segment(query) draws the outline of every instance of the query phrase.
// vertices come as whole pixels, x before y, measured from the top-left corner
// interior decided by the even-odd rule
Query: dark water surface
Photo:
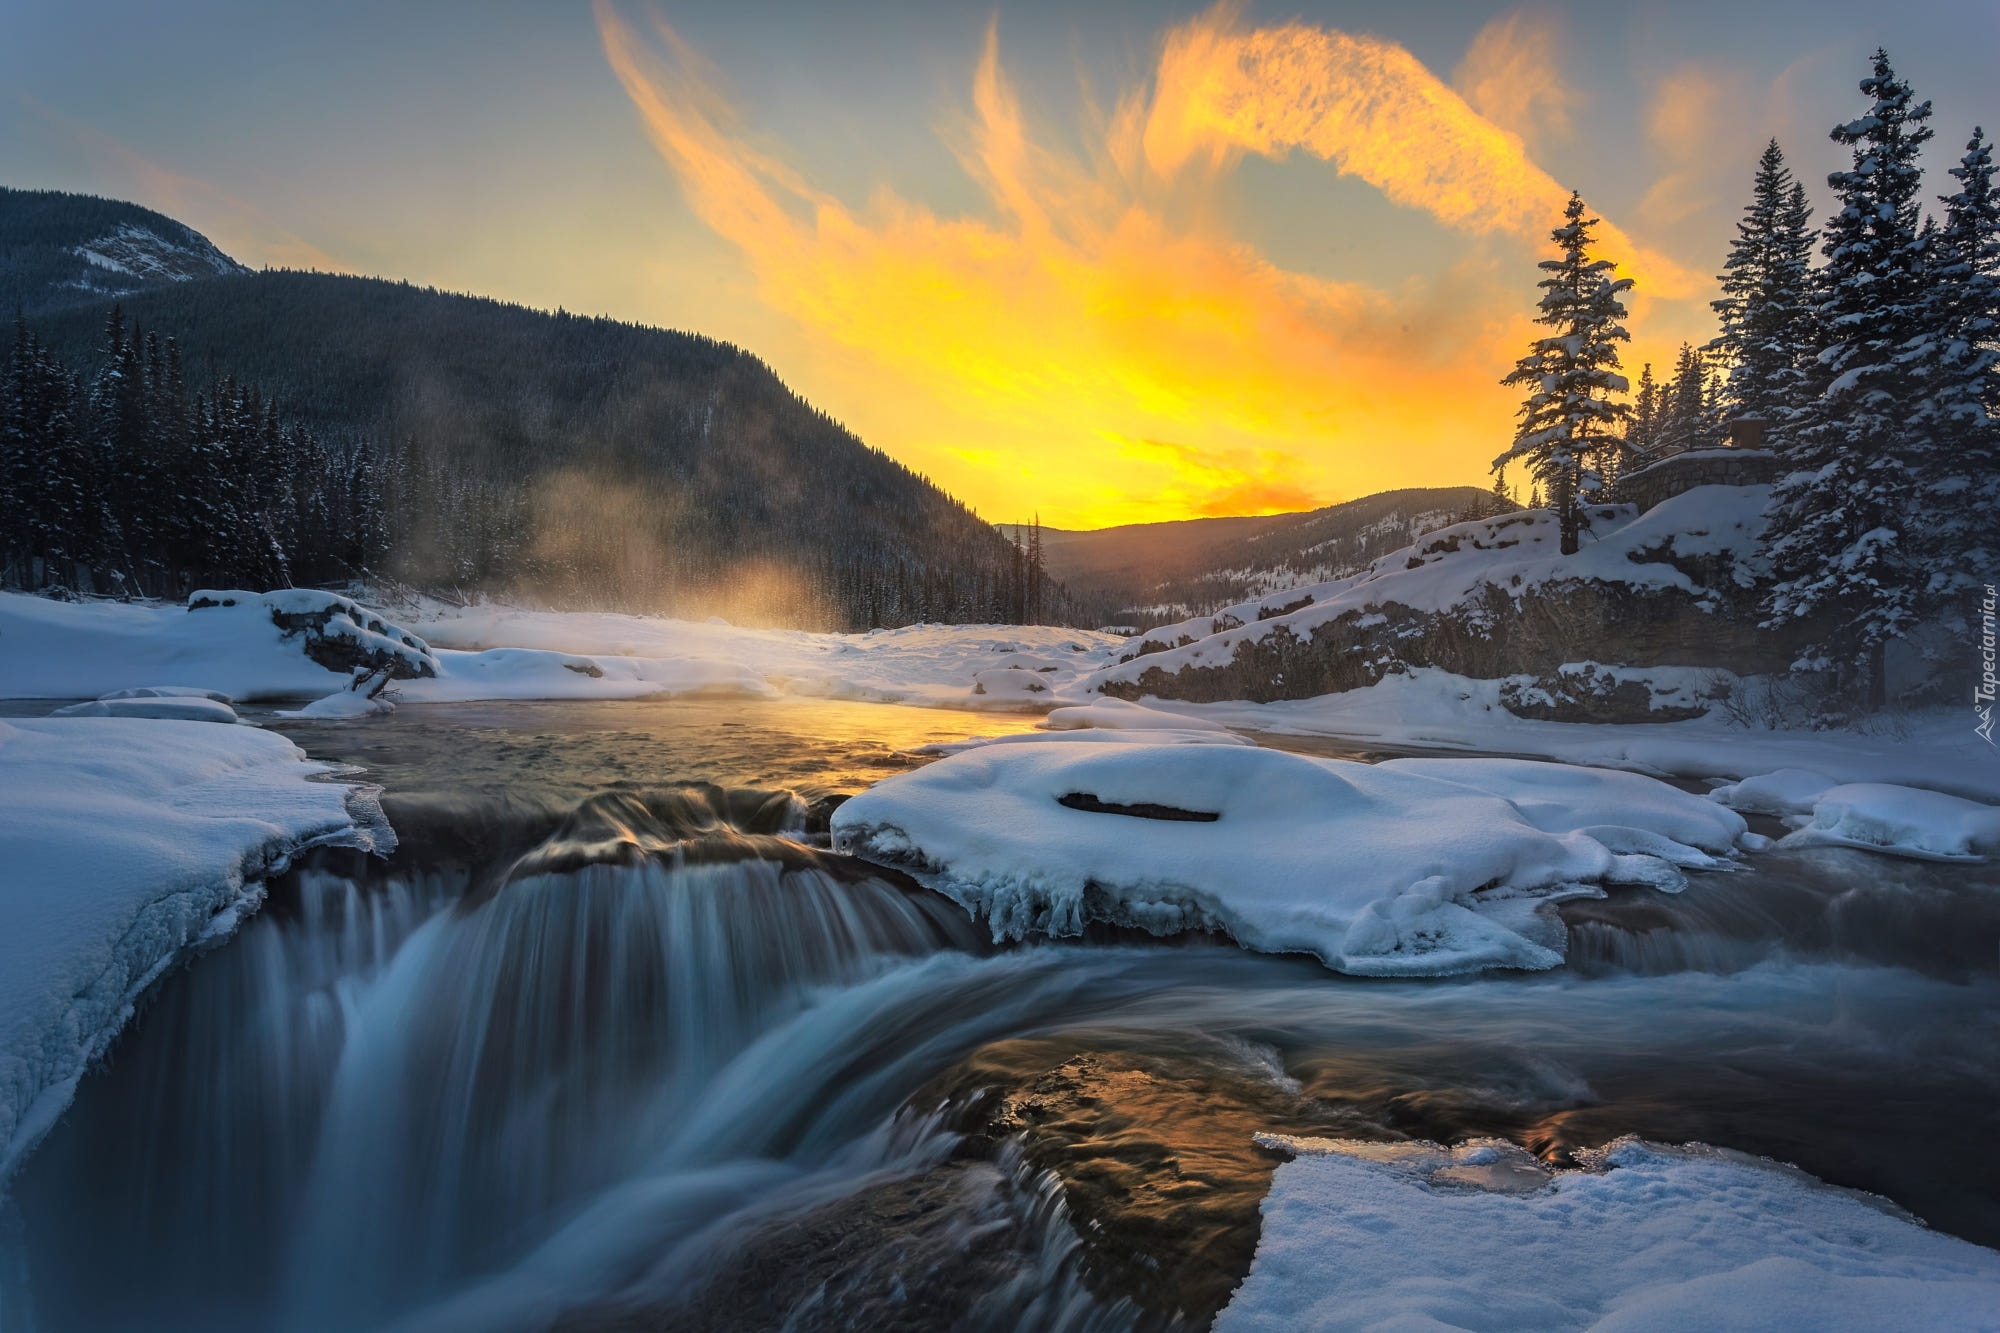
[[[1641,890],[1564,905],[1572,966],[1555,972],[1412,981],[1361,980],[1212,941],[1091,940],[996,949],[956,908],[904,879],[814,847],[811,804],[902,769],[912,746],[1026,727],[1033,719],[856,704],[690,702],[418,706],[354,724],[275,723],[312,753],[366,766],[407,842],[389,866],[330,856],[290,874],[238,937],[167,982],[18,1180],[8,1305],[45,1330],[1172,1328],[1205,1326],[1248,1267],[1274,1156],[1249,1142],[1260,1129],[1387,1139],[1505,1135],[1551,1160],[1628,1133],[1760,1152],[1891,1199],[1936,1226],[1990,1245],[2000,1236],[2000,886],[1990,868],[1898,862],[1844,850],[1766,853],[1671,897]],[[794,789],[797,803],[743,794],[751,787]]]

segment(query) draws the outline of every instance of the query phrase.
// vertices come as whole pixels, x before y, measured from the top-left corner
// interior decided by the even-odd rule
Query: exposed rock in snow
[[[1092,920],[1134,926],[1159,934],[1213,928],[1258,951],[1313,953],[1338,970],[1375,975],[1439,975],[1490,967],[1547,968],[1560,962],[1565,933],[1546,905],[1611,882],[1679,888],[1679,865],[1711,866],[1727,855],[1744,828],[1740,818],[1707,800],[1637,775],[1510,761],[1435,761],[1443,770],[1313,759],[1257,748],[1140,744],[991,744],[888,779],[842,805],[832,820],[836,847],[910,867],[990,924],[996,938],[1076,934]]]
[[[104,716],[0,722],[0,1185],[68,1103],[77,1080],[117,1033],[148,986],[181,958],[226,937],[262,899],[261,883],[304,847],[336,843],[387,851],[394,842],[369,789],[310,780],[329,772],[282,737],[259,729]]]
[[[1768,1329],[2000,1329],[2000,1253],[1931,1231],[1879,1201],[1832,1187],[1778,1163],[1703,1146],[1663,1147],[1627,1138],[1587,1157],[1586,1169],[1548,1173],[1534,1157],[1506,1143],[1484,1140],[1449,1149],[1421,1143],[1386,1144],[1259,1135],[1259,1143],[1297,1156],[1279,1167],[1263,1207],[1263,1229],[1251,1271],[1215,1324],[1218,1333],[1379,1328],[1511,1330]]]
[[[1752,581],[1769,487],[1708,486],[1686,492],[1641,515],[1619,505],[1593,509],[1593,535],[1579,554],[1562,557],[1553,514],[1534,510],[1453,525],[1380,559],[1360,575],[1275,595],[1148,633],[1126,659],[1097,673],[1091,684],[1108,694],[1197,700],[1305,698],[1373,684],[1392,672],[1428,666],[1482,679],[1528,674],[1557,679],[1585,642],[1596,659],[1613,666],[1721,666],[1741,673],[1782,669],[1791,659],[1795,645],[1757,627]],[[1664,721],[1653,698],[1640,698],[1614,678],[1604,691],[1585,691],[1594,720]]]
[[[204,237],[183,227],[179,236],[172,239],[145,225],[128,221],[74,248],[72,253],[104,273],[138,281],[124,284],[109,283],[107,287],[122,291],[155,284],[251,272],[248,268],[227,257]]]
[[[435,677],[438,673],[438,662],[421,639],[385,621],[348,598],[322,591],[292,589],[262,593],[234,591],[198,591],[189,598],[189,613],[220,609],[254,609],[266,613],[283,638],[299,637],[304,655],[327,670],[357,676],[373,676],[402,680]]]

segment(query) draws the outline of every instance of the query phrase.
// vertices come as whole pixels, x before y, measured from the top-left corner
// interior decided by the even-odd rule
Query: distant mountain
[[[157,212],[129,203],[54,191],[0,190],[0,307],[33,315],[57,308],[128,296],[155,287],[204,278],[250,272],[197,232]]]
[[[1311,511],[1259,517],[1223,517],[1123,526],[1087,531],[1041,529],[1046,567],[1096,618],[1145,628],[1211,612],[1230,604],[1355,573],[1381,555],[1412,543],[1420,535],[1471,514],[1492,512],[1493,494],[1475,487],[1399,489]]]
[[[519,592],[569,604],[859,628],[933,620],[1020,620],[1035,601],[1057,623],[1071,616],[1058,588],[1039,590],[1012,544],[963,505],[796,396],[755,356],[706,337],[514,306],[376,279],[270,270],[248,273],[192,232],[142,208],[10,190],[0,195],[0,235],[26,238],[0,254],[0,290],[37,293],[35,330],[62,362],[92,377],[100,364],[111,300],[73,284],[115,262],[144,287],[118,294],[128,327],[175,342],[192,390],[244,382],[339,451],[365,450],[381,462],[394,537],[388,572],[429,589]]]

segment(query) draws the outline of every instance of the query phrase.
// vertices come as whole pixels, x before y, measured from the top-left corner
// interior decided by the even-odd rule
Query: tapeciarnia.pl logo
[[[2000,602],[1993,583],[1984,586],[1985,595],[1981,607],[1981,632],[1979,643],[1982,671],[1980,682],[1975,688],[1975,712],[1980,720],[1974,731],[1991,746],[1995,744],[1993,707],[2000,680],[1996,680],[1996,604]]]

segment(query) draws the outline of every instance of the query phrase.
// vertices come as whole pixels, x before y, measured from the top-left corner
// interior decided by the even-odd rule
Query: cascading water
[[[2000,1235],[1989,1151],[2000,1085],[1972,1015],[2000,1012],[2000,893],[1963,867],[1896,867],[1847,851],[1768,857],[1753,870],[1697,877],[1677,899],[1638,891],[1564,906],[1573,967],[1560,973],[1412,982],[1360,981],[1213,942],[1036,944],[996,951],[955,906],[894,875],[815,848],[789,796],[700,786],[563,799],[435,792],[388,802],[404,848],[386,869],[331,856],[289,876],[239,937],[168,982],[17,1180],[0,1260],[7,1330],[620,1330],[890,1327],[1119,1329],[1201,1326],[1247,1262],[1260,1164],[1241,1144],[1252,1126],[1368,1137],[1505,1135],[1553,1156],[1630,1131],[1771,1153],[1841,1182],[1883,1191],[1937,1224],[1992,1244]],[[1230,1211],[1175,1208],[1207,1153],[1254,1177]]]

